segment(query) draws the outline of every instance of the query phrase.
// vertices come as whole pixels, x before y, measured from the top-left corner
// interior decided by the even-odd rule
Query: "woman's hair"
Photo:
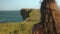
[[[55,0],[44,0],[42,1],[51,2],[55,2]]]

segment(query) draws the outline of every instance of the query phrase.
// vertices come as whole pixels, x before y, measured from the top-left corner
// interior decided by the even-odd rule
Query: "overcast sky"
[[[39,1],[41,0],[0,0],[0,10],[20,10],[22,8],[35,8],[39,9],[40,7]],[[56,0],[58,6],[60,6],[60,0]]]

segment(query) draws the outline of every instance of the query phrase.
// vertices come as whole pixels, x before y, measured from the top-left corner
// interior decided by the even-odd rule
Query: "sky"
[[[23,8],[30,8],[39,9],[40,8],[40,4],[42,4],[38,2],[42,0],[0,0],[0,10],[19,10]],[[60,6],[60,0],[56,0],[58,7]]]

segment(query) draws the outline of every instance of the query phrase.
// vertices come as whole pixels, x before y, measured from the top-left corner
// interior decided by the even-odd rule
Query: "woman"
[[[56,27],[55,26],[55,22],[53,12],[57,10],[57,8],[55,0],[43,0],[43,2],[41,4],[41,17],[40,22],[34,25],[33,29],[32,34],[57,34]]]

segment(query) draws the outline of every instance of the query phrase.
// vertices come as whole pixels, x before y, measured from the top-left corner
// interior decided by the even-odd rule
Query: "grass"
[[[0,34],[32,34],[32,28],[35,23],[36,22],[19,22],[11,23],[13,22],[9,23],[8,22],[6,23],[1,23],[0,26]]]

